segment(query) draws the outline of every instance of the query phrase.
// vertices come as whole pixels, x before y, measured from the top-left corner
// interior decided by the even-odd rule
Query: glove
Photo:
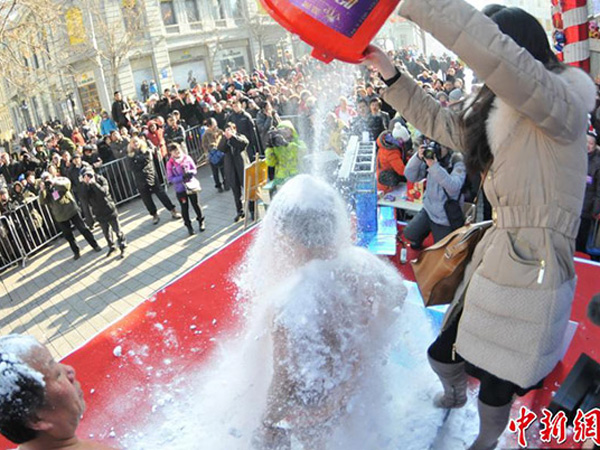
[[[190,173],[185,173],[183,176],[183,178],[184,182],[188,182],[192,179],[193,175]]]

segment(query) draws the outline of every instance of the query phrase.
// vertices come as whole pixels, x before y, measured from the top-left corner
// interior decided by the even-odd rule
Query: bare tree
[[[206,42],[206,44],[209,50],[209,62],[212,73],[210,74],[212,78],[215,78],[214,69],[216,60],[218,53],[222,50],[221,39],[221,34],[216,34],[214,38],[210,41]]]
[[[49,70],[51,55],[51,42],[56,28],[62,21],[63,0],[9,0],[0,2],[0,76],[5,82],[12,94],[19,96],[29,92],[39,84],[40,72]]]
[[[115,3],[102,0],[83,0],[82,2],[88,16],[90,39],[86,40],[86,45],[79,49],[80,55],[86,55],[90,58],[99,58],[101,65],[107,64],[108,72],[107,82],[110,91],[117,90],[119,85],[119,72],[132,51],[144,44],[146,22],[144,12],[144,0],[125,0]]]
[[[265,12],[260,10],[255,6],[251,7],[247,2],[243,2],[238,8],[240,14],[253,39],[258,43],[258,53],[256,57],[258,64],[264,59],[264,46],[267,36],[272,33],[273,28],[277,23]]]

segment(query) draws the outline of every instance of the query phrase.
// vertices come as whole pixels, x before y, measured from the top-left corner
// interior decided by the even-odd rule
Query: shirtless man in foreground
[[[80,440],[75,434],[85,407],[82,391],[79,382],[75,378],[75,371],[72,367],[56,362],[46,347],[30,336],[10,335],[0,338],[0,433],[12,442],[19,444],[18,450],[59,450],[63,449],[76,450],[111,450],[111,447],[88,441]]]

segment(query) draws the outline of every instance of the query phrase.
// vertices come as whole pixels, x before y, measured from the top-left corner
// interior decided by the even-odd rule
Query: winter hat
[[[438,92],[436,95],[436,99],[439,101],[441,101],[444,96],[448,101],[448,94],[444,92]]]
[[[463,97],[463,93],[462,90],[457,88],[451,91],[448,97],[450,102],[453,103],[459,102]]]
[[[411,137],[411,136],[408,130],[399,122],[397,122],[394,126],[394,128],[392,132],[393,137],[397,140],[404,142],[410,141]]]

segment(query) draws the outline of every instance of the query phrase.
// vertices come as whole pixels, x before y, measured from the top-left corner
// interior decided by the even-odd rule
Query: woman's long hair
[[[509,36],[519,45],[527,50],[534,58],[542,63],[549,70],[558,72],[565,69],[551,49],[544,29],[535,18],[521,8],[509,7],[493,4],[484,8],[483,12],[495,22],[503,33]],[[489,145],[486,124],[496,96],[488,86],[484,85],[469,107],[460,114],[465,138],[465,162],[468,172],[473,175],[482,173],[489,168],[493,160],[493,156]]]

